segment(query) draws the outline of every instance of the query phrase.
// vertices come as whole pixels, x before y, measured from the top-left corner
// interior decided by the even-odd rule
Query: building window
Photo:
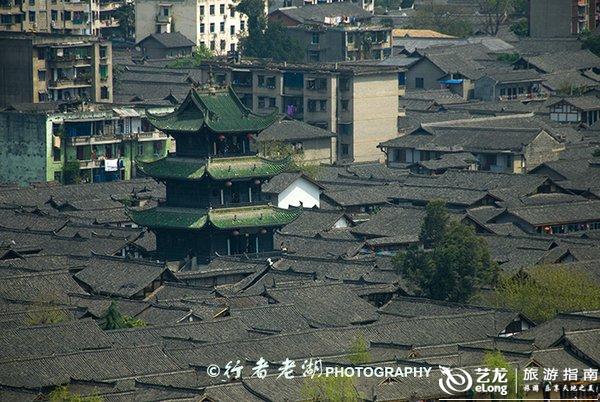
[[[62,172],[58,171],[59,172],[54,172],[54,181],[59,182],[59,183],[62,182]]]
[[[347,144],[341,144],[341,154],[344,156],[348,156],[349,154],[349,145]]]
[[[215,50],[216,46],[216,43],[213,39],[210,43],[210,50]]]
[[[221,40],[220,43],[220,48],[221,50],[225,50],[226,48],[226,42],[225,40]]]
[[[320,60],[320,53],[319,51],[309,50],[308,53],[308,60],[311,62],[319,62]]]
[[[205,12],[205,7],[204,5],[200,5],[199,8],[199,12],[201,16],[204,16]]]
[[[61,160],[61,148],[57,147],[53,147],[53,161],[56,162],[60,162]]]
[[[424,87],[424,78],[420,77],[416,77],[415,80],[415,87],[418,89],[423,89]]]
[[[270,97],[269,100],[269,107],[271,108],[275,108],[276,106],[276,98],[272,97]]]
[[[349,100],[341,100],[341,107],[342,111],[346,112],[349,111]]]
[[[153,143],[153,152],[155,156],[159,156],[161,154],[163,147],[163,142],[161,141],[156,141],[154,142]]]
[[[46,71],[42,70],[39,70],[38,73],[38,81],[42,81],[42,82],[46,80]]]
[[[222,22],[220,24],[220,32],[223,33],[225,32],[225,24],[226,23]]]
[[[29,21],[31,22],[35,22],[36,20],[36,15],[35,11],[29,11],[28,16],[29,14]]]
[[[220,4],[219,9],[220,14],[225,14],[225,6],[224,4]]]
[[[405,72],[399,72],[398,75],[398,85],[400,86],[404,86],[406,83],[406,76]]]
[[[46,48],[37,48],[37,59],[40,60],[44,60],[45,58],[46,52]]]
[[[137,154],[139,155],[143,155],[144,153],[144,145],[143,143],[139,143],[137,149]]]
[[[106,46],[101,46],[99,47],[99,51],[100,59],[101,57],[103,59],[107,57],[108,51]]]
[[[347,36],[347,43],[352,44],[350,43],[354,43],[354,34],[352,33],[348,33]]]
[[[232,17],[232,19],[235,15],[235,8],[231,7],[230,10],[230,17]]]
[[[265,76],[263,75],[258,75],[257,78],[257,86],[260,87],[264,87],[265,85]]]
[[[56,21],[58,18],[58,14],[56,10],[51,10],[51,19],[52,21]]]
[[[245,21],[241,20],[243,21],[240,21],[240,31],[244,31],[245,29]]]
[[[230,35],[235,35],[235,25],[231,25],[230,28]]]
[[[204,23],[200,23],[199,30],[200,28],[200,33],[204,33],[205,31],[205,25]]]
[[[311,43],[314,44],[319,44],[319,33],[312,33]]]
[[[266,83],[266,87],[270,89],[274,89],[276,86],[276,82],[275,77],[271,76],[272,77],[267,77]]]
[[[215,7],[214,5],[210,5],[209,7],[209,11],[210,15],[215,15]]]
[[[71,19],[71,12],[69,11],[64,11],[63,18],[63,20],[68,21],[72,20]]]
[[[101,99],[109,99],[109,92],[108,87],[103,86],[102,88],[101,86],[101,95],[100,93]]]
[[[210,33],[215,33],[215,23],[210,23]]]

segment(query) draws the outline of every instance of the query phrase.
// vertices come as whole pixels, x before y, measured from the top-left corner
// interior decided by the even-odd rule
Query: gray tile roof
[[[446,127],[425,125],[420,128],[404,136],[395,138],[379,145],[383,147],[404,148],[412,148],[422,150],[432,150],[450,152],[462,152],[511,151],[517,153],[524,152],[524,148],[534,140],[543,130],[538,129],[486,128],[451,126]]]
[[[373,215],[369,221],[360,224],[352,229],[352,233],[359,236],[375,237],[394,236],[401,234],[406,235],[419,235],[421,224],[425,216],[425,211],[421,208],[399,207],[387,207],[381,209],[377,214]]]
[[[571,51],[551,53],[545,53],[540,55],[530,56],[524,56],[523,58],[525,62],[546,73],[552,73],[560,71],[573,70],[580,70],[594,68],[600,66],[600,58],[588,50],[574,50],[576,51]]]
[[[123,297],[133,297],[146,288],[152,285],[154,281],[160,281],[169,278],[176,280],[165,265],[141,260],[132,260],[120,258],[94,257],[87,262],[86,267],[75,275],[75,278],[90,288],[94,294]]]
[[[297,120],[283,119],[271,125],[257,135],[257,141],[260,142],[276,140],[283,141],[293,141],[310,140],[335,137],[337,135],[332,132]]]
[[[152,38],[155,40],[165,48],[195,47],[195,43],[190,40],[179,32],[171,32],[169,33],[154,33],[149,35],[145,38],[139,41],[138,45]]]

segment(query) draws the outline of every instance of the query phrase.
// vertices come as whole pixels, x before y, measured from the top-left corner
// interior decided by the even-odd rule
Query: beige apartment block
[[[41,102],[79,100],[98,102],[112,102],[113,96],[112,69],[112,43],[88,36],[83,36],[0,32],[0,58],[4,61],[0,67],[0,102],[0,106],[22,103],[37,103]]]
[[[57,33],[79,35],[110,36],[111,32],[120,26],[115,16],[115,11],[126,4],[126,0],[0,0],[0,31]]]
[[[136,40],[140,40],[153,33],[180,32],[198,46],[202,45],[218,54],[225,54],[229,51],[236,50],[241,36],[247,31],[247,17],[235,10],[236,1],[231,0],[139,0],[135,2],[136,18]]]
[[[201,67],[203,81],[207,81],[212,72],[212,78],[218,85],[231,85],[244,104],[257,113],[266,114],[275,111],[286,114],[290,117],[333,132],[337,134],[337,159],[341,161],[383,161],[385,156],[377,146],[381,142],[397,137],[398,97],[398,68],[387,66],[361,66],[336,64],[332,63],[323,65],[249,62],[242,62],[237,64],[207,63]]]

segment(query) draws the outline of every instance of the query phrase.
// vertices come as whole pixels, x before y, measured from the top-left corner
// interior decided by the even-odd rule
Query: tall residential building
[[[338,64],[318,65],[294,65],[283,63],[242,62],[238,64],[212,63],[201,66],[204,81],[208,80],[208,75],[212,72],[215,82],[225,85],[231,85],[244,104],[256,113],[265,114],[276,110],[289,116],[315,126],[337,133],[337,160],[354,161],[371,161],[384,158],[377,147],[378,143],[397,137],[398,99],[400,89],[398,83],[398,68],[389,66],[354,66]]]
[[[587,30],[594,31],[600,24],[600,0],[529,0],[529,25],[531,37],[565,37],[579,34]]]
[[[247,17],[235,10],[236,1],[232,0],[139,0],[135,2],[136,24],[136,37],[138,41],[154,33],[168,33],[177,31],[184,35],[198,46],[202,45],[218,54],[225,54],[229,51],[236,50],[239,39],[247,30]]]
[[[103,105],[72,106],[69,110],[60,109],[56,104],[38,105],[27,104],[15,107],[0,113],[0,182],[15,182],[23,184],[31,182],[57,181],[64,182],[66,178],[66,171],[75,171],[74,181],[87,182],[98,182],[129,179],[135,175],[135,158],[156,158],[165,156],[170,145],[167,135],[154,129],[145,118],[144,114],[130,108],[107,108]]]
[[[115,11],[126,4],[126,0],[0,0],[0,31],[42,32],[49,33],[58,33],[78,35],[100,35],[106,37],[114,30],[119,27],[119,23],[115,16]]]
[[[372,23],[373,14],[350,2],[336,2],[334,3],[310,5],[277,9],[269,14],[269,21],[277,21],[286,26],[291,37],[298,41],[304,52],[304,61],[309,63],[369,60],[381,60],[390,56],[392,49],[392,28],[378,25]]]
[[[50,101],[82,100],[96,102],[112,102],[112,50],[111,43],[87,36],[74,36],[51,34],[37,34],[0,32],[0,100],[0,106],[22,103],[36,103]]]

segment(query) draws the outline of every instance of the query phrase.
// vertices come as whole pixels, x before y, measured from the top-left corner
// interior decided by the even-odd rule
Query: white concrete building
[[[278,207],[286,209],[291,207],[320,208],[320,198],[323,188],[317,183],[302,173],[282,173],[272,178],[262,186],[262,192],[270,195],[272,203]]]
[[[244,35],[247,30],[247,17],[235,10],[236,1],[231,0],[137,0],[135,4],[136,22],[136,39],[140,40],[153,33],[159,33],[180,32],[198,46],[203,45],[217,54],[225,54],[229,51],[237,49],[239,38]]]

